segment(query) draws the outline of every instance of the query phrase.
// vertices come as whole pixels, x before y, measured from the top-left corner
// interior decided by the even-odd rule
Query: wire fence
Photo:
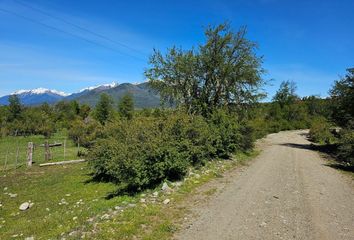
[[[69,140],[64,137],[57,137],[52,139],[46,140],[43,137],[37,136],[32,137],[10,137],[0,138],[0,170],[6,170],[15,169],[27,165],[28,153],[28,143],[31,142],[33,143],[33,147],[32,160],[34,165],[49,162],[53,162],[78,159],[79,153],[85,150],[76,145],[70,140]],[[50,147],[46,149],[46,142],[47,140]],[[49,154],[47,153],[49,148]]]

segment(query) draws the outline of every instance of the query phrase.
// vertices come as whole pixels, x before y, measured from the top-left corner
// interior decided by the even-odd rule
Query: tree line
[[[90,130],[105,124],[109,119],[120,118],[132,118],[134,110],[134,105],[132,97],[128,94],[122,97],[116,107],[110,95],[102,94],[98,103],[95,108],[91,108],[89,105],[81,104],[74,100],[70,101],[60,101],[54,105],[50,105],[46,103],[38,106],[24,106],[17,95],[11,95],[9,98],[9,106],[0,106],[0,137],[11,136],[18,136],[41,135],[50,138],[54,133],[63,129],[68,129],[73,138],[79,137],[80,133],[74,132],[80,130],[91,132]],[[82,134],[83,140],[85,134]]]

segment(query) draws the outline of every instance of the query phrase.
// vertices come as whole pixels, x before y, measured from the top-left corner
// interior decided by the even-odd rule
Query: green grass
[[[116,185],[109,183],[99,183],[91,181],[90,171],[86,163],[63,166],[58,166],[42,168],[37,166],[28,169],[24,168],[3,172],[0,178],[0,221],[0,239],[23,239],[32,235],[36,239],[56,239],[64,237],[68,239],[109,239],[144,239],[148,240],[169,239],[178,228],[178,222],[185,216],[186,210],[181,203],[187,199],[198,187],[214,178],[222,176],[223,171],[245,164],[246,160],[252,158],[255,154],[243,155],[236,156],[236,160],[218,161],[213,161],[198,170],[193,170],[194,174],[188,177],[180,187],[170,195],[159,194],[157,198],[152,198],[152,193],[160,188],[144,191],[144,197],[139,193],[134,196],[120,196],[109,199],[105,198],[116,189]],[[33,207],[25,211],[19,211],[19,205],[27,200],[34,203]],[[167,206],[161,203],[167,198],[172,200]],[[145,198],[147,203],[140,203],[140,198]],[[209,191],[206,197],[215,193],[214,191]],[[18,195],[14,198],[10,197],[9,193]],[[61,205],[62,199],[68,204]],[[116,206],[120,205],[121,209],[115,210]],[[109,215],[108,219],[104,218],[105,214]],[[133,203],[137,205],[128,205]]]
[[[62,234],[72,231],[73,229],[86,223],[86,219],[94,216],[125,201],[130,201],[132,197],[121,197],[108,200],[105,198],[109,192],[114,191],[115,187],[113,184],[88,182],[90,180],[89,171],[85,163],[62,167],[64,166],[57,166],[45,168],[36,167],[26,170],[22,169],[10,172],[0,177],[0,201],[3,205],[0,209],[0,239],[8,239],[17,234],[22,239],[29,236],[34,236],[38,239],[43,239],[56,238]],[[26,201],[30,201],[34,203],[33,207],[25,211],[19,211],[19,205]],[[19,194],[13,198],[5,193]],[[63,198],[68,204],[59,205],[62,201]]]
[[[27,161],[27,148],[28,142],[32,142],[36,145],[33,156],[33,160],[35,164],[37,164],[45,162],[45,152],[44,147],[39,147],[40,144],[44,144],[46,140],[44,136],[38,135],[31,135],[33,136],[24,137],[20,136],[16,137],[10,136],[0,138],[0,171],[5,168],[5,164],[7,169],[25,165]],[[78,149],[75,145],[71,140],[67,139],[67,134],[64,132],[60,132],[55,134],[48,140],[50,144],[55,142],[62,143],[66,140],[65,160],[71,160],[78,159],[77,154]],[[64,146],[51,148],[52,160],[49,161],[64,161],[64,147]]]

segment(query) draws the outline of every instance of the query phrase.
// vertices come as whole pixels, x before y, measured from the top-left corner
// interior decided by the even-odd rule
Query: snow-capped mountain
[[[115,82],[113,82],[109,84],[105,84],[88,87],[80,90],[79,92],[71,94],[65,98],[68,100],[73,100],[85,95],[90,94],[96,94],[102,91],[108,90],[109,89],[117,87],[119,84]]]
[[[118,101],[123,96],[128,93],[132,95],[137,108],[142,108],[157,107],[160,103],[160,99],[159,95],[151,90],[147,83],[126,83],[118,84],[114,82],[113,83],[84,88],[78,92],[71,94],[67,94],[63,92],[41,88],[30,90],[19,90],[7,96],[0,97],[0,105],[5,105],[9,104],[8,100],[11,95],[15,94],[19,97],[22,104],[27,105],[39,105],[44,103],[53,104],[62,100],[66,101],[75,100],[81,103],[85,103],[91,106],[95,106],[99,99],[101,94],[105,93],[111,96],[113,100]]]
[[[50,103],[48,104],[54,103],[65,98],[65,97],[69,95],[56,90],[51,90],[43,88],[36,88],[38,89],[28,90],[18,90],[11,94],[6,96],[0,97],[0,104],[5,105],[9,104],[8,100],[11,95],[17,95],[20,99],[21,102],[26,105],[37,105],[45,102]]]
[[[8,100],[10,95],[17,95],[20,99],[22,104],[27,105],[38,105],[46,102],[50,104],[55,103],[61,100],[72,100],[77,98],[90,92],[98,92],[110,89],[119,85],[113,81],[112,83],[108,84],[99,85],[85,88],[76,93],[70,94],[60,91],[43,88],[38,88],[30,90],[18,90],[6,96],[0,97],[0,105],[5,105],[9,104]]]
[[[88,87],[80,90],[79,92],[89,91],[94,90],[104,90],[116,87],[117,85],[118,87],[118,83],[114,82],[111,82],[113,83],[100,85]]]
[[[10,95],[22,95],[26,94],[28,95],[35,94],[39,95],[40,94],[53,94],[65,97],[66,96],[68,96],[69,95],[65,93],[60,91],[47,89],[45,88],[36,88],[38,89],[28,90],[20,90],[16,91]]]

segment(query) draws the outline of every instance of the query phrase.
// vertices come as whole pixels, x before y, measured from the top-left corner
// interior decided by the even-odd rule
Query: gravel
[[[245,171],[241,171],[236,169],[225,176],[225,181],[219,183],[222,187],[223,191],[209,200],[196,206],[192,206],[192,218],[174,238],[183,240],[214,239],[222,240],[227,239],[261,239],[268,240],[279,239],[340,240],[354,240],[354,185],[352,179],[337,170],[327,166],[325,160],[320,157],[318,153],[310,149],[310,142],[306,140],[306,131],[288,131],[269,135],[261,144],[262,152]]]

